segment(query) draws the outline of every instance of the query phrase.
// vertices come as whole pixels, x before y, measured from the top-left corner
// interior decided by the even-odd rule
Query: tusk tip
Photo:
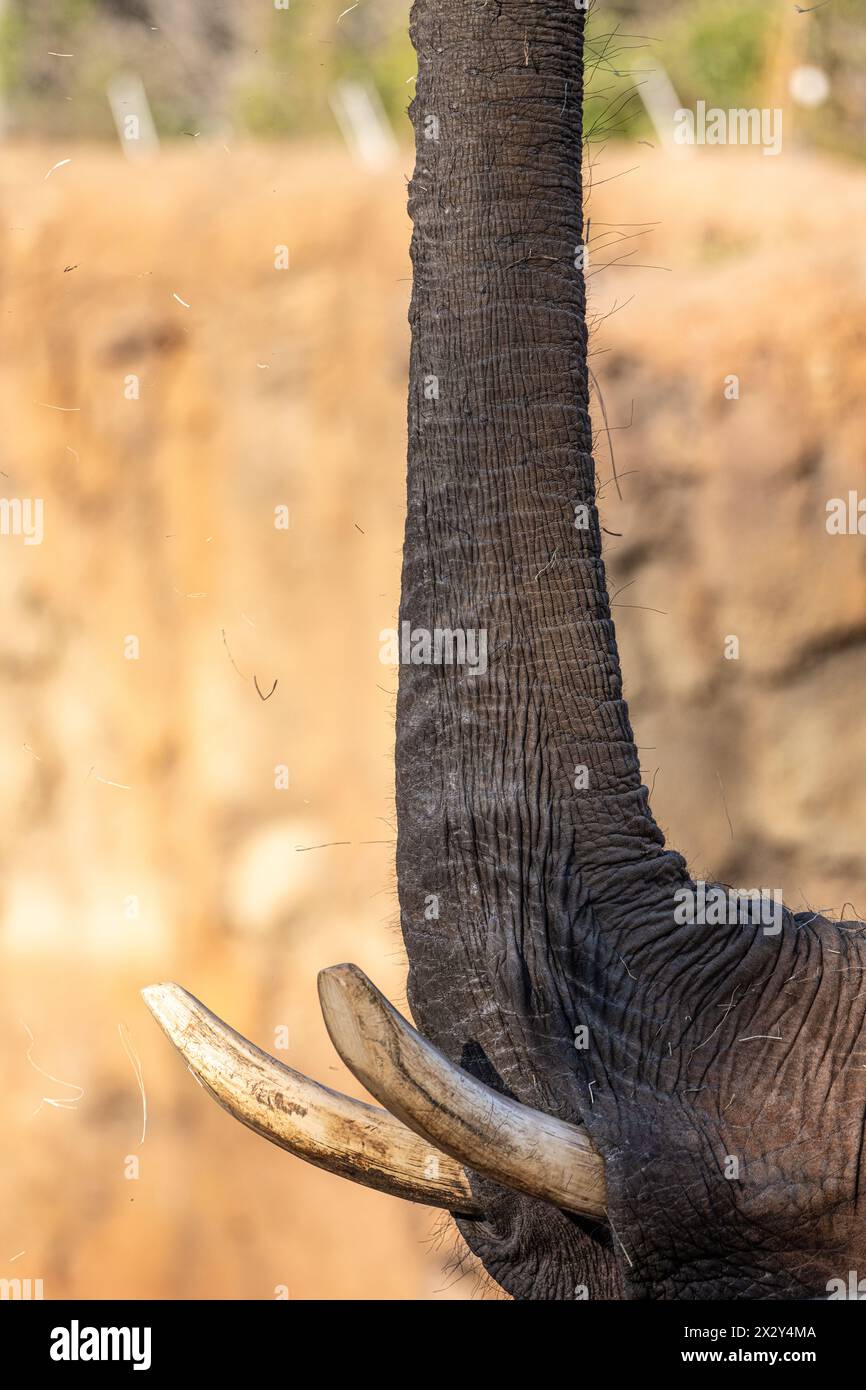
[[[342,982],[354,977],[363,979],[367,978],[356,964],[349,962],[343,962],[321,969],[318,974],[318,981],[333,979]]]
[[[328,1008],[338,1010],[342,1015],[348,1010],[355,1012],[370,1000],[382,1000],[382,997],[367,975],[355,963],[343,962],[323,969],[319,972],[317,982],[320,1001],[328,1023]]]
[[[172,1042],[177,1044],[189,1027],[194,1017],[194,1002],[192,996],[175,982],[164,982],[143,987],[140,992],[145,1003],[157,1022],[163,1029]]]
[[[319,972],[317,980],[319,997],[323,1005],[328,998],[335,1000],[353,994],[370,983],[367,976],[354,963],[344,962],[323,969]]]
[[[381,1032],[375,1010],[376,1005],[386,1010],[390,1007],[361,969],[353,963],[345,962],[320,970],[318,977],[318,990],[321,1008],[327,1031],[338,1053],[353,1073],[370,1090],[372,1078],[363,1064],[370,1037],[375,1037]]]

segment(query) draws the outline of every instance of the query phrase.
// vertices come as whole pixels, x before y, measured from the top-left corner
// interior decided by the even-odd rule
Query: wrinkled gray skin
[[[601,554],[588,404],[584,284],[573,260],[582,238],[581,129],[583,14],[565,0],[416,0],[411,26],[420,69],[412,112],[418,152],[409,205],[414,224],[408,499],[401,618],[416,627],[487,630],[490,666],[484,676],[457,665],[402,665],[397,728],[398,874],[402,926],[410,961],[410,1001],[418,1026],[456,1062],[518,1100],[585,1126],[605,1161],[611,1222],[598,1226],[474,1178],[485,1219],[458,1224],[469,1245],[504,1290],[523,1298],[741,1298],[826,1298],[828,1280],[866,1269],[861,1168],[866,1067],[864,926],[787,913],[776,936],[752,926],[679,926],[673,919],[673,895],[690,877],[652,819],[627,714]],[[580,502],[591,509],[588,529],[573,525]],[[574,1048],[576,1026],[588,1026],[589,1047]],[[578,765],[588,768],[588,787],[574,789]]]

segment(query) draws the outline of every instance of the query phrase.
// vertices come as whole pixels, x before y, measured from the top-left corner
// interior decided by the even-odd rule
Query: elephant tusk
[[[148,1008],[202,1085],[222,1107],[255,1132],[306,1161],[358,1183],[412,1201],[470,1214],[479,1212],[463,1169],[384,1111],[334,1091],[285,1066],[233,1030],[178,984],[164,983],[149,986],[141,991]]]
[[[319,993],[326,1025],[335,1048],[351,1071],[393,1115],[465,1166],[490,1179],[584,1217],[604,1218],[607,1210],[603,1161],[582,1129],[503,1096],[452,1063],[397,1012],[357,966],[343,963],[319,973]]]

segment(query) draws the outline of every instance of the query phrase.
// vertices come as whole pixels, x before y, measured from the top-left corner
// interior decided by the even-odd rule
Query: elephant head
[[[863,924],[792,913],[764,894],[741,898],[719,885],[696,884],[653,820],[629,722],[604,571],[589,409],[581,167],[584,17],[582,6],[505,0],[415,0],[411,27],[420,67],[412,110],[417,156],[409,203],[413,221],[408,493],[400,622],[401,663],[396,742],[399,898],[416,1032],[352,965],[323,971],[319,992],[335,1047],[385,1110],[341,1098],[261,1054],[175,985],[145,991],[153,1011],[214,1097],[264,1136],[343,1176],[452,1211],[467,1243],[505,1291],[532,1299],[825,1297],[829,1280],[866,1262],[866,1223],[860,1184],[866,1109],[866,941]]]

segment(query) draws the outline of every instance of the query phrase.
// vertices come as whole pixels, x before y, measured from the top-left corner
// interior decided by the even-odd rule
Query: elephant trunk
[[[527,6],[517,0],[415,0],[411,26],[419,67],[412,117],[416,135],[416,166],[409,197],[414,271],[408,429],[408,501],[402,578],[400,675],[397,720],[398,877],[402,927],[410,959],[410,1000],[420,1027],[453,1058],[530,1104],[570,1104],[545,1088],[544,1073],[561,1078],[572,1031],[575,948],[589,903],[614,893],[634,907],[650,860],[663,877],[679,870],[650,814],[625,704],[602,559],[588,395],[581,168],[584,14],[571,4]]]

